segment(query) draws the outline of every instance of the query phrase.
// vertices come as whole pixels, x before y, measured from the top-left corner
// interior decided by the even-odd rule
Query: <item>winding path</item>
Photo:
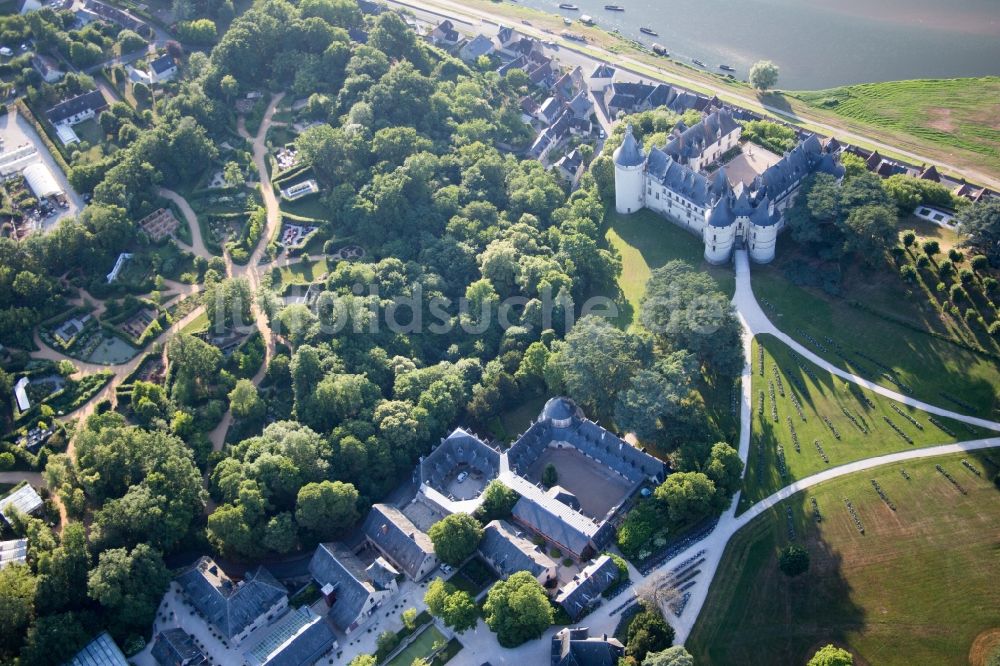
[[[735,495],[729,508],[722,516],[712,533],[662,565],[658,570],[667,571],[702,550],[706,551],[697,584],[691,590],[691,597],[680,618],[671,618],[679,642],[686,640],[706,599],[711,584],[728,542],[734,534],[756,517],[781,501],[807,488],[838,477],[896,462],[1000,446],[1000,436],[963,442],[902,451],[847,463],[796,481],[755,504],[737,518],[736,513],[741,494]],[[894,400],[928,412],[1000,432],[1000,423],[946,410],[898,393],[841,369],[818,356],[775,327],[760,307],[753,293],[747,251],[735,252],[736,290],[732,301],[744,331],[743,339],[745,364],[741,377],[741,424],[738,450],[746,471],[752,427],[752,381],[751,366],[753,337],[762,334],[773,335],[801,355],[832,374]]]
[[[748,337],[764,334],[769,334],[780,340],[800,355],[832,374],[896,401],[927,412],[991,430],[1000,432],[1000,423],[982,418],[966,415],[936,406],[897,392],[835,366],[805,347],[775,326],[765,314],[753,294],[750,277],[749,260],[746,251],[738,251],[735,256],[736,270],[736,290],[733,302]]]

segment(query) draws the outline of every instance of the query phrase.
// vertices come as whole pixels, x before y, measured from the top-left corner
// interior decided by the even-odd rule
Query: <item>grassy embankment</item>
[[[824,90],[791,92],[786,94],[811,106],[878,129],[902,143],[925,144],[935,146],[949,163],[961,164],[978,162],[980,167],[996,174],[1000,173],[1000,76],[975,78],[907,80],[846,86]]]
[[[887,666],[984,664],[991,651],[1000,645],[997,609],[1000,605],[1000,588],[995,583],[996,536],[1000,531],[1000,492],[992,482],[1000,452],[996,450],[891,465],[833,480],[787,499],[749,524],[730,541],[697,623],[685,644],[700,665],[752,664],[802,665],[819,646],[832,642],[849,647],[856,656],[855,663]],[[810,572],[790,580],[778,571],[776,552],[789,542],[787,507],[792,510],[795,539],[811,552]],[[875,479],[898,510],[892,511],[877,494],[870,480]],[[866,533],[860,534],[843,499],[851,500]],[[968,492],[965,496],[934,467],[939,464]],[[964,457],[983,474],[980,478],[961,464]],[[814,519],[812,499],[816,501],[822,520]]]

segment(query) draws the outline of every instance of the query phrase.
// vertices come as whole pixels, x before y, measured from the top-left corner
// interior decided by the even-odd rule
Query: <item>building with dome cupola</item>
[[[731,184],[723,165],[709,172],[722,156],[738,146],[742,128],[727,109],[715,109],[690,128],[679,121],[664,145],[645,150],[628,125],[622,144],[614,151],[616,211],[628,215],[646,207],[702,238],[706,260],[715,264],[727,263],[734,248],[745,247],[755,262],[766,263],[774,258],[777,236],[784,226],[782,211],[790,205],[801,183],[809,174],[820,171],[842,178],[844,170],[837,159],[837,153],[823,148],[815,135],[810,135],[748,183]]]

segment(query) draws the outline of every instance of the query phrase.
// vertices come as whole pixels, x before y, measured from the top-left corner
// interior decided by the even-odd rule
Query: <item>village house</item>
[[[621,642],[614,638],[606,635],[590,637],[587,627],[575,628],[565,627],[555,634],[552,639],[551,666],[614,666],[625,656],[625,649]]]
[[[494,47],[492,40],[482,35],[476,35],[473,39],[469,40],[459,51],[459,57],[464,61],[469,62],[473,62],[483,55],[487,56],[493,53]]]
[[[451,20],[446,19],[439,24],[429,33],[428,37],[433,45],[445,48],[449,48],[458,44],[461,39],[461,35],[455,30],[454,25]]]

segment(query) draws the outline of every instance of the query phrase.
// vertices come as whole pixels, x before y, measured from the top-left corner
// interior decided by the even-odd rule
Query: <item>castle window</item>
[[[655,197],[658,201],[660,198],[660,194],[658,191],[655,196]]]

